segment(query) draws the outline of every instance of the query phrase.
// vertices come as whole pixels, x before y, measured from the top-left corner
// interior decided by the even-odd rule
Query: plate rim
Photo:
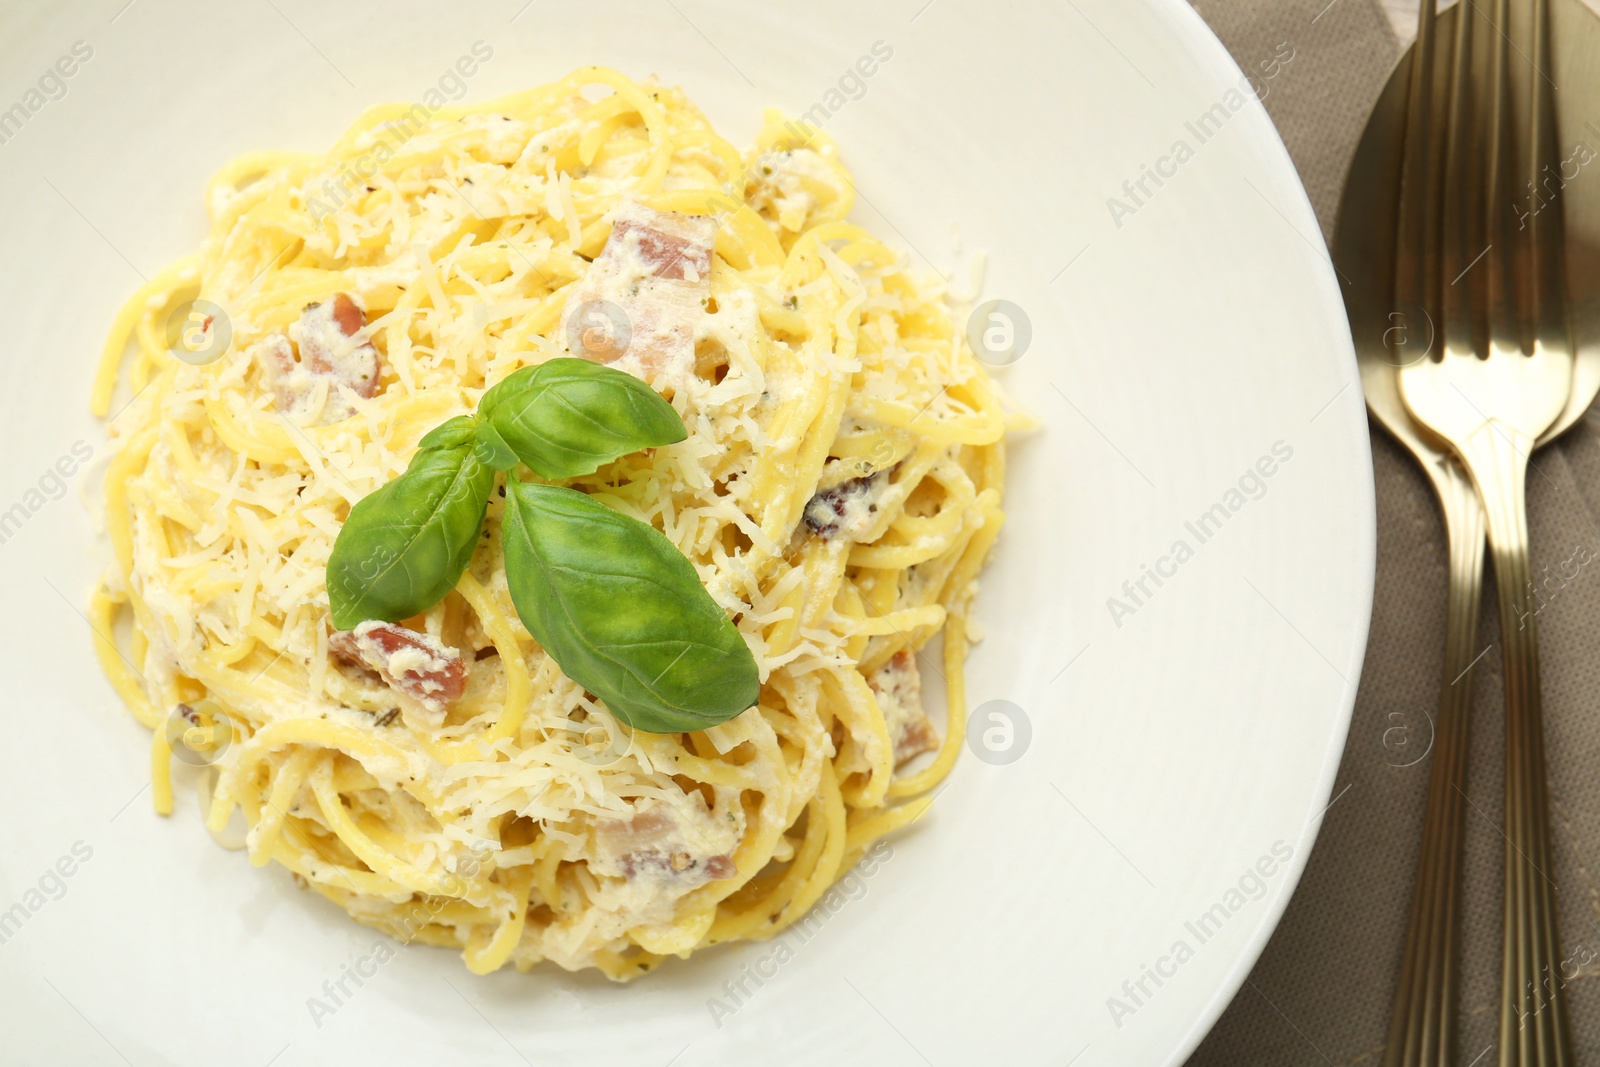
[[[1324,277],[1323,288],[1345,329],[1337,336],[1344,373],[1362,402],[1348,429],[1360,457],[1360,502],[1364,513],[1355,527],[1362,566],[1360,575],[1361,609],[1345,662],[1350,666],[1337,702],[1335,722],[1324,749],[1320,773],[1311,795],[1320,807],[1306,814],[1308,829],[1287,866],[1286,877],[1278,893],[1269,897],[1244,945],[1165,1063],[1177,1067],[1189,1060],[1238,995],[1283,918],[1305,872],[1315,848],[1343,758],[1359,691],[1376,590],[1376,488],[1364,396],[1352,338],[1329,247],[1298,169],[1264,105],[1252,95],[1247,101],[1256,147],[1291,176],[1296,198],[1285,206],[1292,223],[1309,223],[1316,234],[1317,261]],[[1175,24],[1186,24],[1187,32],[1179,34],[1196,45],[1195,58],[1215,66],[1219,75],[1242,80],[1246,75],[1208,22],[1184,0],[1149,0],[1164,8]]]

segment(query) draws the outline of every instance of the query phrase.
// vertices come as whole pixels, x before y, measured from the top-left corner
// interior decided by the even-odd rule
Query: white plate
[[[1366,425],[1336,279],[1289,159],[1258,102],[1228,95],[1241,74],[1192,10],[1177,0],[1075,0],[1070,5],[909,0],[878,9],[844,0],[779,7],[678,0],[638,4],[494,4],[139,3],[7,8],[0,24],[0,109],[11,106],[81,39],[94,52],[0,149],[6,388],[0,398],[0,511],[22,505],[0,556],[7,731],[0,747],[0,910],[13,909],[0,954],[6,1061],[87,1064],[579,1063],[594,1064],[1148,1064],[1181,1062],[1235,992],[1284,908],[1329,799],[1359,672],[1374,577],[1374,520]],[[78,500],[94,467],[58,502],[46,472],[80,440],[104,458],[104,437],[85,411],[91,369],[115,305],[140,281],[202,236],[201,182],[234,153],[267,147],[322,150],[369,103],[422,97],[478,39],[495,50],[465,89],[481,100],[596,62],[682,84],[736,144],[748,142],[764,104],[802,113],[819,103],[862,188],[858,219],[943,267],[955,264],[951,230],[991,254],[987,290],[1027,309],[1033,346],[1002,378],[1046,425],[1014,448],[1006,530],[979,604],[988,637],[971,658],[971,701],[1007,700],[1026,711],[1032,745],[1009,766],[964,756],[937,806],[806,940],[714,950],[625,987],[554,970],[472,978],[452,952],[403,950],[319,1026],[306,1005],[379,940],[328,904],[208,841],[187,792],[169,821],[149,812],[146,734],[123,713],[93,662],[82,606],[104,553]],[[1293,454],[1204,544],[1187,528],[1279,443]],[[1106,602],[1182,539],[1194,554],[1117,622]],[[828,94],[878,40],[894,50],[855,99]],[[1147,165],[1174,174],[1134,203],[1121,188]],[[714,1020],[711,999],[743,980],[742,1005]],[[45,874],[80,841],[70,878]],[[1190,125],[1217,105],[1204,144]],[[1182,139],[1193,158],[1161,162]],[[1114,220],[1109,196],[1136,209]],[[1208,938],[1189,928],[1211,910]]]

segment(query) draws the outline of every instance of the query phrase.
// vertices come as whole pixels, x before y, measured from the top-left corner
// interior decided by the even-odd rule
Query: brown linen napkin
[[[1373,431],[1378,537],[1376,598],[1360,690],[1330,810],[1288,911],[1240,993],[1190,1061],[1196,1067],[1376,1064],[1381,1061],[1420,835],[1429,760],[1416,758],[1427,747],[1439,680],[1446,588],[1444,532],[1429,485],[1408,454],[1380,430]],[[1593,413],[1561,441],[1535,455],[1528,489],[1534,571],[1550,590],[1539,616],[1556,859],[1550,874],[1558,888],[1565,983],[1578,1062],[1600,1062],[1600,914],[1600,525],[1600,414]],[[1326,236],[1331,236],[1346,168],[1370,108],[1402,46],[1384,9],[1403,9],[1405,0],[1200,0],[1194,5],[1245,69],[1286,41],[1298,58],[1264,101],[1302,177]],[[1492,1064],[1497,1033],[1502,897],[1502,680],[1493,589],[1484,604],[1473,715],[1462,942],[1459,1063],[1475,1067]]]

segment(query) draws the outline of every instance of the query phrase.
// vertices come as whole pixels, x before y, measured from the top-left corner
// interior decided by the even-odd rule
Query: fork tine
[[[1494,0],[1494,33],[1486,57],[1490,67],[1488,79],[1478,79],[1488,122],[1485,147],[1488,160],[1483,206],[1485,210],[1486,268],[1485,299],[1489,354],[1522,348],[1515,307],[1514,242],[1510,212],[1501,209],[1509,201],[1515,157],[1511,136],[1511,104],[1508,71],[1508,0]],[[1470,9],[1477,6],[1470,0],[1466,0]]]
[[[1564,213],[1559,190],[1548,189],[1549,175],[1560,181],[1556,118],[1554,110],[1548,0],[1533,0],[1531,106],[1529,160],[1530,186],[1537,191],[1544,182],[1544,191],[1550,194],[1539,212],[1532,216],[1530,241],[1533,286],[1532,299],[1536,343],[1567,343],[1567,333],[1563,244]]]
[[[1429,222],[1433,206],[1433,106],[1436,0],[1422,0],[1419,6],[1417,40],[1413,47],[1402,165],[1401,188],[1396,223],[1395,310],[1408,317],[1420,310],[1431,318],[1430,291],[1436,284],[1430,267],[1435,257],[1429,239],[1436,230]]]
[[[1445,175],[1441,177],[1442,192],[1439,281],[1441,325],[1446,337],[1468,350],[1473,349],[1473,282],[1464,278],[1482,244],[1482,218],[1477,212],[1480,183],[1470,179],[1479,168],[1473,166],[1472,155],[1476,145],[1472,72],[1475,11],[1471,3],[1464,0],[1457,7],[1449,68],[1446,143],[1444,155]]]

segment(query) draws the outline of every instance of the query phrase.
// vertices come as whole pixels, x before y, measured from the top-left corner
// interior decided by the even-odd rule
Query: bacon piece
[[[711,846],[697,838],[695,831],[669,804],[658,804],[626,820],[604,819],[596,820],[596,841],[601,858],[631,880],[641,877],[673,878],[698,884],[734,876],[737,867],[726,853],[707,854]]]
[[[603,256],[614,255],[619,259],[628,248],[630,240],[636,234],[637,257],[657,278],[698,283],[709,280],[711,265],[711,246],[715,231],[715,221],[709,217],[691,216],[670,212],[657,212],[630,204],[627,211],[616,219]]]
[[[430,710],[438,711],[461,696],[465,688],[466,666],[458,651],[445,645],[433,636],[383,621],[367,620],[350,631],[334,632],[329,641],[330,655],[343,664],[373,670],[391,688],[418,701]]]
[[[296,356],[294,348],[286,334],[275,332],[250,348],[254,358],[258,360],[277,391],[277,384],[280,379],[294,371],[296,366]],[[279,392],[279,407],[283,407],[283,394]]]
[[[365,316],[349,294],[341,292],[336,294],[328,303],[334,320],[345,337],[352,337],[367,324]]]
[[[893,755],[896,766],[920,754],[937,749],[941,743],[938,733],[924,713],[920,691],[920,675],[913,653],[903,648],[893,656],[868,679],[884,716],[893,749]]]
[[[566,310],[572,354],[602,363],[624,362],[624,368],[652,382],[659,377],[680,377],[694,372],[695,329],[708,297],[716,223],[713,218],[658,211],[627,201],[618,210],[607,243],[569,299]]]
[[[870,475],[847,480],[815,494],[803,510],[804,523],[817,535],[829,539],[841,536],[851,540],[859,540],[875,522],[880,498],[890,483],[880,470]]]
[[[298,323],[298,341],[302,365],[312,374],[325,377],[364,398],[370,398],[377,394],[380,364],[378,352],[370,341],[351,342],[367,323],[364,313],[347,293],[340,292],[325,302],[306,306]]]
[[[356,410],[341,393],[342,387],[365,399],[377,395],[382,361],[376,348],[369,340],[354,340],[366,325],[365,314],[349,294],[340,292],[328,300],[307,306],[288,334],[274,334],[258,344],[255,349],[274,391],[277,408],[287,414],[306,415],[320,382],[326,382],[326,399],[316,421],[320,426],[347,418]]]

